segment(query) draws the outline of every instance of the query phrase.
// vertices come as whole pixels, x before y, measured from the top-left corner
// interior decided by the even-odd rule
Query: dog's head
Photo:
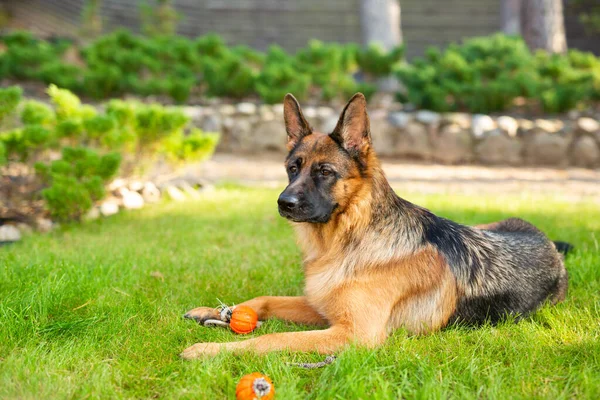
[[[312,130],[305,118],[297,101],[291,94],[286,95],[284,102],[284,117],[288,140],[287,145],[289,152],[285,164],[289,179],[289,184],[279,197],[278,202],[280,215],[296,222],[326,223],[337,213],[343,211],[354,194],[361,187],[362,181],[368,170],[368,159],[371,152],[371,138],[365,97],[359,93],[352,97],[342,112],[335,129],[329,134],[320,133]]]

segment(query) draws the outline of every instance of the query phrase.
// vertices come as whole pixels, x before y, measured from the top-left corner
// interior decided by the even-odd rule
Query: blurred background
[[[55,221],[79,220],[117,212],[121,208],[137,208],[166,196],[176,200],[192,197],[216,183],[235,182],[280,186],[287,180],[282,166],[286,137],[282,119],[282,97],[290,91],[299,99],[313,128],[330,133],[347,98],[361,90],[369,100],[373,142],[392,183],[423,192],[520,192],[526,190],[576,198],[599,195],[600,135],[600,3],[587,0],[125,0],[0,0],[0,168],[0,221],[45,228]]]

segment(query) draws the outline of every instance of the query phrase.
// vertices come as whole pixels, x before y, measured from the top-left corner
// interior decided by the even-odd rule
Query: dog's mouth
[[[310,214],[298,214],[289,212],[279,209],[279,214],[283,217],[287,219],[292,222],[299,223],[327,223],[331,218],[333,212],[337,207],[337,203],[333,208],[331,212],[326,213]]]

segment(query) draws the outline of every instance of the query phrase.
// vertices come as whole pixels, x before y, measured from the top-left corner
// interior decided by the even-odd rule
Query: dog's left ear
[[[342,145],[347,150],[352,153],[362,154],[370,146],[371,142],[370,127],[369,118],[367,112],[367,104],[366,99],[362,93],[356,93],[349,101],[342,112],[334,131],[329,135],[336,141]]]

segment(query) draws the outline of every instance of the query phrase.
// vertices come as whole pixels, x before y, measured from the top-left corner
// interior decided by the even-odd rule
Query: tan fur
[[[259,297],[244,303],[257,311],[260,319],[277,318],[300,323],[330,326],[323,330],[269,334],[248,340],[229,343],[200,343],[190,347],[181,354],[185,359],[217,354],[220,350],[265,352],[278,350],[332,352],[340,349],[352,342],[370,347],[383,343],[390,331],[402,327],[415,334],[430,332],[445,326],[456,308],[458,293],[456,281],[443,257],[431,246],[420,247],[418,238],[422,233],[417,223],[411,226],[411,218],[406,219],[407,226],[390,226],[374,233],[370,227],[376,197],[382,195],[377,191],[387,183],[378,161],[371,148],[364,97],[355,96],[346,108],[338,124],[344,143],[364,157],[368,169],[361,174],[355,165],[335,185],[332,192],[338,205],[328,222],[323,224],[301,223],[294,224],[304,255],[305,297]],[[284,110],[290,150],[301,140],[307,150],[295,155],[302,158],[307,165],[323,160],[329,163],[342,163],[336,144],[329,135],[310,131],[295,99],[286,97]],[[190,311],[192,317],[200,320],[213,317],[216,310],[202,307]],[[400,234],[410,239],[400,244],[395,240]]]

